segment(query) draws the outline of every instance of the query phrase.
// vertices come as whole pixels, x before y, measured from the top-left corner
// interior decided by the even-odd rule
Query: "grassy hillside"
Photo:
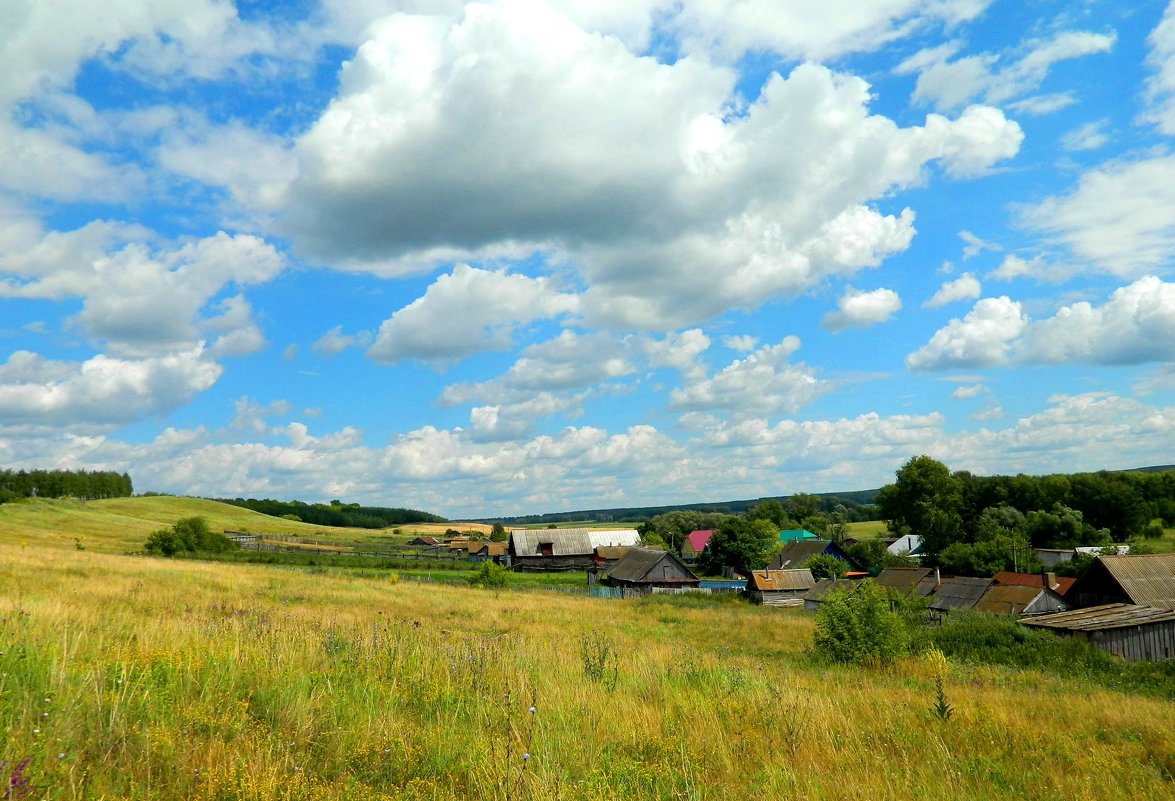
[[[43,545],[62,548],[75,548],[75,538],[87,549],[110,553],[123,553],[141,548],[148,533],[185,517],[198,516],[205,517],[214,531],[232,529],[264,534],[294,534],[324,541],[338,540],[365,541],[384,533],[377,530],[325,527],[283,520],[231,505],[204,499],[164,496],[150,496],[90,501],[34,499],[22,502],[0,504],[0,545]],[[447,529],[447,524],[413,524],[400,527],[407,537],[417,533],[441,534]],[[459,524],[459,530],[489,531],[490,526],[482,524]]]
[[[1027,671],[953,665],[944,690],[956,712],[947,722],[935,718],[931,668],[915,657],[886,672],[816,665],[803,653],[814,624],[805,614],[742,605],[592,600],[534,591],[496,593],[293,570],[119,556],[32,545],[0,549],[0,763],[30,760],[24,771],[35,799],[485,799],[715,799],[739,797],[913,799],[982,799],[1170,799],[1175,771],[1175,704]]]

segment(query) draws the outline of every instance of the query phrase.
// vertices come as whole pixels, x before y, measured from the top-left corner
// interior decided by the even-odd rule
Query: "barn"
[[[803,606],[803,596],[817,583],[810,569],[799,569],[777,570],[768,569],[752,571],[745,588],[745,593],[750,600],[766,606]]]
[[[513,529],[510,534],[508,549],[511,565],[522,571],[552,571],[586,569],[594,563],[595,549],[602,547],[633,546],[639,542],[639,535],[635,529],[620,529],[616,530],[569,528],[565,529]]]
[[[699,580],[680,559],[669,552],[633,546],[610,570],[604,582],[609,585],[648,593],[657,588],[668,589],[699,588]]]
[[[1102,650],[1131,661],[1148,660],[1163,660],[1175,658],[1175,611],[1158,609],[1130,604],[1116,603],[1020,619],[1020,623],[1026,626],[1048,630],[1060,635],[1084,640]]]
[[[1118,603],[1144,606],[1165,610],[1175,610],[1175,553],[1140,555],[1110,555],[1098,557],[1075,583],[1065,596],[1076,608]]]

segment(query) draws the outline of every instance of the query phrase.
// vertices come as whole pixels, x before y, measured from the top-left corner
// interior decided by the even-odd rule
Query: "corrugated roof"
[[[603,559],[612,560],[617,560],[623,557],[634,546],[603,546],[595,549],[595,555]]]
[[[1121,628],[1170,621],[1175,621],[1175,611],[1128,604],[1108,604],[1089,608],[1044,614],[1022,619],[1022,624],[1034,627],[1080,631],[1088,631]]]
[[[1123,589],[1133,603],[1160,609],[1175,610],[1175,553],[1158,554],[1102,556],[1098,559]]]
[[[780,542],[790,542],[800,540],[817,539],[817,535],[809,531],[801,529],[795,530],[780,530],[778,538]]]
[[[516,529],[511,532],[512,553],[519,556],[536,556],[542,554],[542,545],[550,543],[552,556],[592,555],[594,547],[584,529]]]
[[[593,548],[623,546],[636,546],[640,544],[640,536],[636,529],[618,529],[614,530],[594,529],[581,529],[586,533]]]
[[[894,590],[905,595],[917,590],[919,595],[926,595],[933,591],[935,584],[933,577],[934,571],[928,568],[893,567],[883,569],[874,582],[882,587]]]
[[[992,584],[972,608],[974,611],[1005,615],[1018,615],[1038,597],[1044,590],[1042,586]]]
[[[746,589],[753,591],[791,591],[806,590],[811,588],[817,583],[810,569],[761,570],[752,571]]]
[[[664,559],[670,559],[677,563],[688,577],[690,582],[696,582],[697,578],[671,554],[665,551],[636,547],[632,547],[616,564],[609,572],[609,579],[628,582],[639,582],[646,578],[653,569]]]
[[[1020,573],[1009,571],[1000,571],[993,576],[994,583],[998,585],[1016,585],[1043,588],[1044,584],[1043,577],[1039,574]],[[1054,575],[1055,584],[1049,588],[1063,597],[1077,580],[1071,577],[1059,577]]]
[[[806,601],[814,601],[821,602],[831,593],[840,590],[852,592],[862,585],[863,581],[848,579],[820,579],[815,584],[802,598]]]
[[[821,554],[831,542],[827,540],[796,540],[785,546],[772,564],[773,568],[785,569],[798,567],[812,557]]]
[[[944,579],[939,587],[933,595],[928,605],[930,609],[941,611],[971,609],[993,582],[988,578],[952,577]]]
[[[695,553],[701,553],[715,532],[714,530],[696,530],[687,535],[685,539]]]

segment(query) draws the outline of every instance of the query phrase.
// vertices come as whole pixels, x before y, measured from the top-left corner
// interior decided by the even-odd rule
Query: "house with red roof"
[[[715,530],[711,529],[709,530],[696,530],[687,535],[682,545],[681,552],[682,558],[688,562],[697,559],[703,551],[715,532]]]

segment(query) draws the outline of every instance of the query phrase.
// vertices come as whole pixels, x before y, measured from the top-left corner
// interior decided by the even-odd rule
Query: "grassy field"
[[[814,626],[808,615],[730,603],[592,600],[536,591],[495,592],[389,581],[386,577],[123,556],[32,543],[0,548],[0,728],[4,732],[1,781],[24,759],[30,799],[450,799],[719,799],[752,796],[821,799],[975,799],[1170,799],[1175,788],[1175,704],[1030,671],[954,665],[944,688],[956,712],[947,722],[935,718],[931,668],[913,656],[887,672],[824,666],[804,654]]]
[[[399,535],[392,535],[390,530],[324,527],[280,519],[231,505],[203,499],[165,496],[153,496],[90,501],[35,499],[26,502],[0,504],[0,545],[38,544],[62,548],[75,548],[77,540],[87,549],[110,553],[122,553],[140,549],[148,534],[183,517],[203,516],[214,531],[232,529],[264,534],[292,534],[325,542],[368,543],[402,542],[418,534],[440,536],[450,525],[427,523],[403,525]],[[489,532],[490,526],[484,524],[464,523],[453,526],[461,531]]]
[[[880,537],[890,536],[887,529],[885,521],[864,521],[862,522],[854,522],[848,524],[848,536],[857,538]]]

